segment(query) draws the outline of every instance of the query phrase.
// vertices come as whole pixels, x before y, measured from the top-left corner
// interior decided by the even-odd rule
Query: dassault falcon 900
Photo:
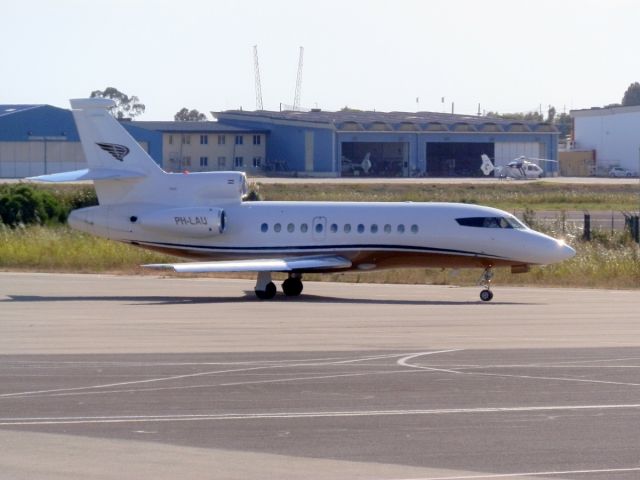
[[[242,201],[247,191],[246,176],[241,172],[165,173],[108,111],[115,103],[110,99],[95,98],[70,101],[89,169],[35,177],[37,181],[60,182],[90,180],[94,182],[100,205],[72,211],[68,219],[71,227],[100,236],[192,260],[184,263],[145,265],[151,268],[166,268],[189,273],[218,272],[257,272],[255,292],[259,299],[272,299],[277,293],[271,278],[273,272],[285,272],[289,276],[281,285],[286,296],[298,296],[303,290],[303,274],[354,271],[409,267],[440,268],[483,268],[481,299],[488,302],[493,296],[490,283],[494,267],[510,267],[513,273],[528,271],[529,266],[556,263],[574,256],[576,252],[564,242],[530,229],[511,214],[494,208],[456,203],[366,202],[294,202]]]

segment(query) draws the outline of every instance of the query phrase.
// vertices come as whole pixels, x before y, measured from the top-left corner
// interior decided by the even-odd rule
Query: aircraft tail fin
[[[480,167],[480,168],[484,174],[486,176],[490,175],[495,169],[494,165],[491,161],[488,155],[484,154],[481,155],[482,163]]]
[[[114,170],[125,171],[145,176],[159,175],[163,171],[138,143],[117,121],[109,112],[110,108],[116,104],[113,100],[101,98],[91,98],[89,99],[74,99],[70,101],[83,150],[90,170]]]
[[[146,181],[166,174],[138,143],[108,111],[116,104],[113,100],[101,98],[75,99],[70,101],[73,114],[89,169],[33,177],[29,180],[60,183],[87,180],[93,180],[100,204],[112,204],[141,197],[151,189],[142,186]]]

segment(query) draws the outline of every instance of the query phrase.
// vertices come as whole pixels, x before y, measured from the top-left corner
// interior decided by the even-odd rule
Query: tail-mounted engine
[[[221,234],[225,231],[226,225],[226,216],[224,210],[220,208],[204,207],[186,207],[161,210],[147,213],[138,217],[131,217],[131,222],[134,223],[144,230],[197,238],[207,237]]]

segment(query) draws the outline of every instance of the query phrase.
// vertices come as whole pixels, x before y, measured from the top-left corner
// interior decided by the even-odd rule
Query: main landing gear
[[[493,297],[493,292],[491,292],[490,287],[491,281],[493,277],[493,271],[492,267],[486,267],[478,283],[485,288],[480,292],[480,299],[485,302],[491,301]]]
[[[259,272],[258,275],[256,285],[254,290],[257,297],[262,300],[269,300],[275,297],[277,289],[271,278],[271,272]],[[287,279],[282,284],[283,293],[287,296],[299,296],[303,289],[302,275],[295,273],[291,273]]]

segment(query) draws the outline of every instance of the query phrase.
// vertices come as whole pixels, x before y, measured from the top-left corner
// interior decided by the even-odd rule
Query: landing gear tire
[[[289,277],[282,283],[282,287],[283,293],[287,296],[299,296],[303,289],[303,284],[300,278]]]
[[[275,284],[272,282],[268,282],[270,283],[267,283],[264,290],[255,290],[256,297],[262,300],[268,300],[274,298],[277,290]]]
[[[489,290],[487,289],[480,291],[480,299],[485,302],[491,301],[493,297],[493,293]]]
[[[485,267],[485,269],[478,283],[480,285],[485,288],[480,292],[480,299],[485,302],[491,301],[493,297],[493,294],[490,289],[491,285],[491,281],[493,277],[493,270],[491,266]]]

